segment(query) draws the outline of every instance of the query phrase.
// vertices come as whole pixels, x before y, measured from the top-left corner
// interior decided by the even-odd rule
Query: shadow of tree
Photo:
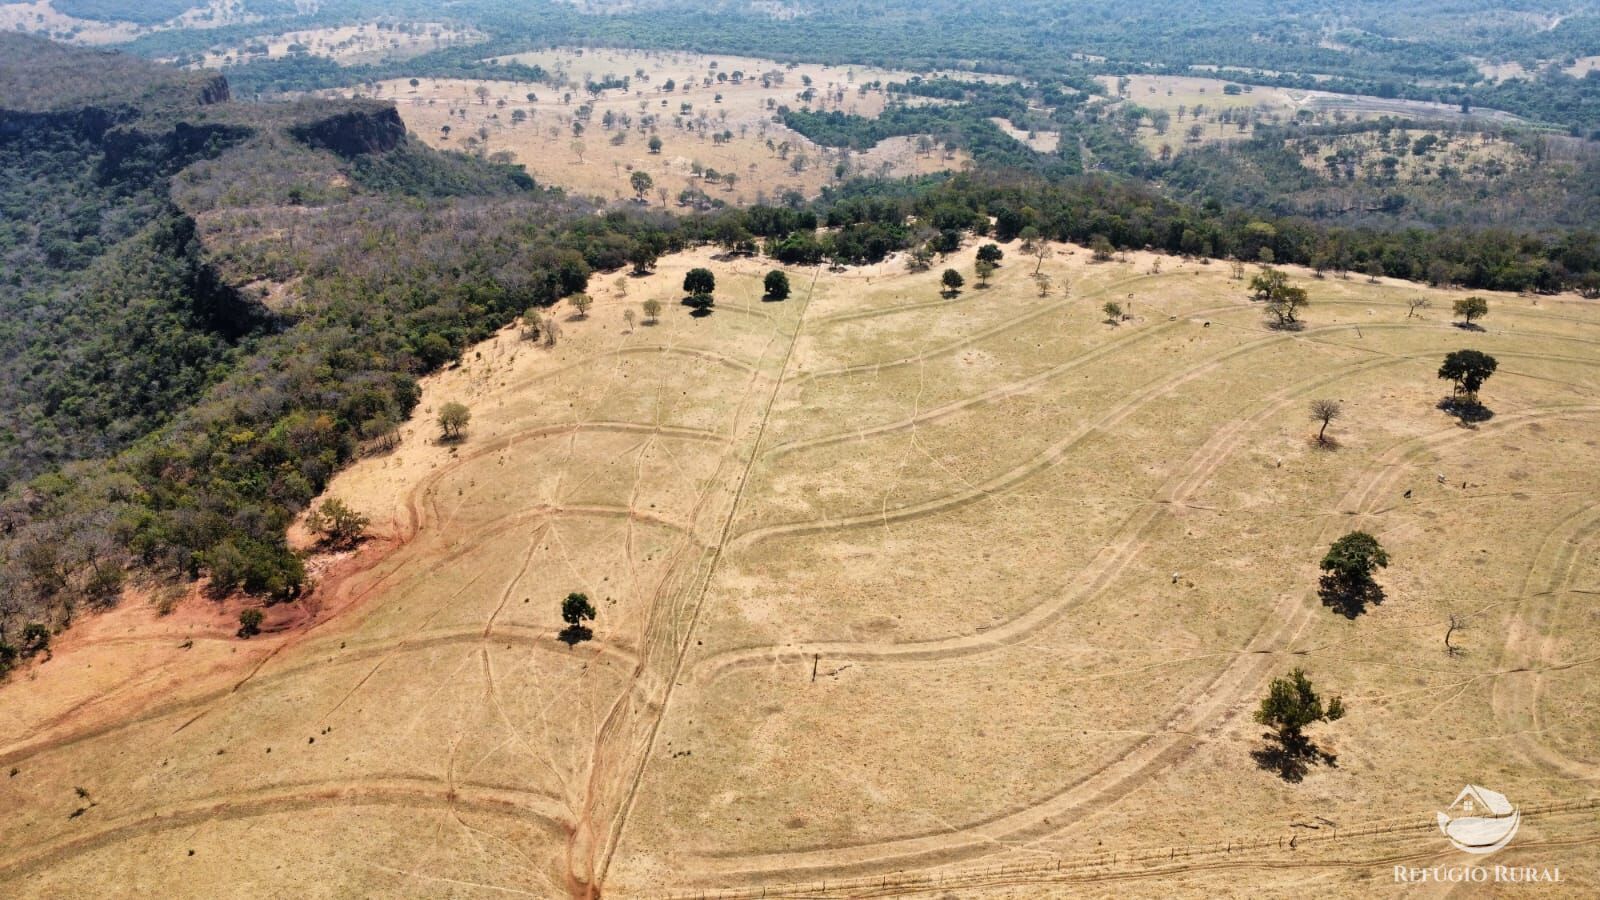
[[[1467,426],[1475,425],[1488,421],[1494,417],[1495,413],[1491,410],[1475,400],[1470,400],[1457,396],[1448,396],[1441,399],[1435,408],[1457,417],[1460,423]]]
[[[1320,764],[1337,768],[1337,756],[1318,747],[1303,735],[1286,736],[1274,731],[1262,733],[1267,745],[1251,751],[1251,755],[1260,768],[1273,772],[1287,782],[1300,783],[1313,765]]]
[[[592,636],[592,629],[583,625],[569,625],[559,633],[558,638],[570,647],[574,646],[578,643],[590,640]]]
[[[1329,573],[1322,576],[1319,583],[1319,596],[1325,605],[1349,619],[1353,619],[1365,612],[1367,607],[1381,604],[1385,598],[1383,587],[1370,579],[1355,584],[1335,574]]]

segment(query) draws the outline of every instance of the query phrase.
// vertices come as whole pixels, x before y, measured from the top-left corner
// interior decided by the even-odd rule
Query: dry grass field
[[[910,74],[873,69],[784,64],[736,57],[615,50],[555,50],[506,58],[545,67],[565,82],[563,86],[496,81],[420,79],[415,88],[405,78],[379,84],[378,96],[395,101],[409,128],[433,146],[478,151],[522,163],[537,180],[608,200],[635,197],[630,181],[633,171],[647,172],[654,185],[644,197],[651,204],[676,206],[681,192],[689,189],[730,204],[777,198],[791,190],[811,197],[838,179],[835,166],[844,162],[850,172],[899,176],[962,168],[965,153],[919,153],[915,137],[892,138],[863,153],[821,147],[773,120],[777,106],[801,107],[809,78],[813,107],[872,117],[882,113],[888,95],[869,83],[908,79]],[[608,77],[630,79],[629,88],[616,87],[592,96],[584,88]],[[660,153],[651,153],[648,142],[653,135],[662,140]]]
[[[438,50],[481,42],[486,37],[481,33],[438,23],[408,22],[351,26],[291,31],[255,40],[242,45],[219,47],[205,54],[195,67],[219,68],[232,64],[287,57],[296,52],[330,59],[342,65],[352,65],[405,59]]]
[[[1326,173],[1335,169],[1341,173],[1354,172],[1377,178],[1389,178],[1402,183],[1423,183],[1452,180],[1488,183],[1508,173],[1525,170],[1535,165],[1532,156],[1514,143],[1488,133],[1455,134],[1415,129],[1395,129],[1387,136],[1372,132],[1326,137],[1317,141],[1314,149],[1301,157],[1302,164],[1314,171]],[[1411,152],[1429,135],[1437,142],[1420,155]],[[1389,157],[1395,158],[1392,170],[1384,163]]]
[[[178,29],[206,29],[258,21],[259,17],[246,13],[243,0],[212,0],[206,3],[196,3],[196,8],[165,23],[154,26],[143,26],[127,22],[106,22],[76,18],[58,12],[48,0],[33,0],[29,2],[0,3],[0,31],[19,31],[77,44],[98,45],[121,43],[155,31]]]
[[[1494,863],[1560,867],[1565,895],[1589,893],[1600,877],[1594,797],[1600,770],[1600,614],[1600,309],[1579,299],[1494,296],[1480,332],[1453,326],[1446,291],[1293,275],[1312,295],[1302,332],[1271,331],[1226,267],[1141,255],[1100,265],[1064,246],[1044,265],[1056,289],[1041,297],[1015,251],[989,286],[942,299],[934,272],[908,275],[899,262],[841,272],[794,270],[789,301],[761,299],[762,261],[670,256],[651,277],[597,278],[589,317],[556,307],[563,339],[545,350],[508,329],[429,382],[399,448],[344,471],[328,492],[371,514],[379,534],[355,555],[315,561],[322,582],[309,599],[268,610],[267,634],[242,642],[230,633],[238,610],[191,599],[165,618],[136,603],[72,629],[50,660],[0,686],[0,874],[8,896],[590,896],[1061,896],[1361,896],[1394,892],[1393,866],[1475,863],[1443,841],[1433,820],[1466,782],[1502,791],[1524,810],[1522,832]],[[1349,705],[1347,718],[1311,732],[1338,759],[1291,784],[1253,762],[1261,731],[1249,718],[1269,679],[1297,666]],[[1373,532],[1392,553],[1384,602],[1348,619],[1318,602],[1315,565],[1331,540],[1356,527]],[[1493,418],[1467,427],[1438,408],[1440,357],[1465,346],[1493,352],[1501,366],[1482,394]],[[599,610],[592,642],[558,642],[560,599],[582,590]],[[707,264],[720,280],[714,312],[697,318],[677,302],[686,269]],[[451,399],[473,410],[464,441],[441,445],[432,418]],[[1345,404],[1321,448],[1306,406],[1325,397]],[[658,324],[624,322],[649,297],[665,305]],[[1465,620],[1451,655],[1443,640],[1452,614]],[[1404,301],[1421,294],[1435,305],[1412,318]],[[1121,301],[1129,318],[1107,323],[1105,301]],[[973,271],[972,245],[948,264]]]
[[[1164,143],[1176,150],[1186,142],[1245,140],[1254,134],[1250,127],[1241,128],[1238,120],[1246,113],[1252,119],[1273,122],[1289,121],[1304,113],[1312,123],[1329,123],[1389,116],[1452,121],[1462,119],[1459,108],[1445,104],[1240,84],[1240,93],[1228,94],[1224,89],[1231,83],[1225,79],[1185,76],[1130,76],[1122,99],[1150,110],[1166,110],[1172,117],[1167,134],[1159,134],[1147,119],[1140,128],[1140,140],[1154,152]],[[1519,121],[1515,117],[1498,111],[1474,108],[1474,119],[1501,122]],[[1117,97],[1118,78],[1100,75],[1099,80]],[[1194,125],[1201,126],[1197,135],[1190,132]]]

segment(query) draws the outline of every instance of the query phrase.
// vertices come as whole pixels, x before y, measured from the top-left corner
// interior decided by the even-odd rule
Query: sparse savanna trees
[[[659,300],[652,298],[646,300],[641,304],[645,317],[646,324],[653,325],[659,320],[659,314],[661,310],[661,304]]]
[[[457,440],[462,436],[471,416],[470,411],[467,406],[457,401],[452,401],[442,404],[438,416],[438,421],[443,439],[449,441]]]
[[[588,311],[592,307],[593,301],[592,297],[586,293],[581,292],[572,295],[569,299],[577,314],[578,318],[586,319],[588,315]]]
[[[997,264],[991,261],[983,259],[979,259],[975,266],[975,272],[977,276],[980,287],[986,287],[989,279],[997,268]]]
[[[1109,301],[1102,305],[1102,310],[1106,316],[1106,320],[1109,324],[1116,325],[1120,323],[1123,317],[1124,313],[1122,306],[1118,303],[1114,301]]]

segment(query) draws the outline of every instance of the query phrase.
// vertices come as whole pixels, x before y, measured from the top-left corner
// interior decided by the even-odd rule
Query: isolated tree
[[[1103,305],[1102,309],[1106,316],[1106,321],[1111,324],[1115,325],[1121,322],[1124,312],[1122,306],[1118,303],[1114,301],[1108,301]]]
[[[569,300],[580,318],[586,319],[588,315],[588,311],[592,307],[593,301],[592,297],[586,293],[581,292],[572,295]]]
[[[1291,328],[1298,324],[1298,311],[1309,304],[1306,289],[1289,283],[1286,274],[1269,266],[1251,278],[1250,285],[1253,299],[1264,302],[1268,313],[1274,316],[1279,327]]]
[[[484,85],[479,85],[474,88],[473,94],[479,99],[481,105],[487,105],[487,99],[490,95],[490,89]]]
[[[1325,704],[1301,668],[1296,668],[1286,677],[1272,679],[1266,695],[1253,715],[1255,721],[1271,729],[1265,737],[1276,745],[1252,754],[1263,767],[1276,769],[1285,780],[1297,782],[1303,778],[1309,761],[1320,759],[1331,764],[1335,758],[1331,755],[1317,750],[1305,734],[1305,729],[1318,722],[1332,722],[1344,717],[1345,708],[1341,698],[1336,696]]]
[[[1431,300],[1423,297],[1413,297],[1407,300],[1408,310],[1407,319],[1414,317],[1418,310],[1429,308],[1432,306]]]
[[[1319,592],[1325,604],[1352,619],[1369,605],[1382,602],[1383,592],[1373,577],[1377,569],[1387,567],[1390,558],[1376,538],[1366,532],[1354,531],[1335,541],[1319,564],[1319,568],[1325,573],[1320,579]]]
[[[646,202],[647,195],[654,187],[654,180],[648,173],[641,170],[635,170],[630,177],[630,184],[639,202]]]
[[[764,281],[765,294],[767,298],[776,301],[781,301],[786,299],[790,296],[791,288],[788,276],[782,270],[771,270],[766,275]]]
[[[592,638],[592,630],[584,623],[595,619],[597,612],[584,593],[572,592],[562,602],[561,616],[567,626],[558,637],[570,646]]]
[[[442,435],[445,440],[455,440],[460,438],[464,429],[470,420],[470,410],[462,403],[455,401],[450,401],[442,405],[438,417],[438,423],[441,429]]]
[[[1043,262],[1052,256],[1054,251],[1048,241],[1041,239],[1035,239],[1031,245],[1031,249],[1027,252],[1036,259],[1035,275],[1041,274]]]
[[[1497,362],[1494,357],[1476,350],[1466,349],[1452,352],[1447,355],[1438,372],[1438,378],[1452,381],[1454,385],[1454,399],[1472,406],[1479,406],[1478,393],[1484,383],[1497,370]]]
[[[338,498],[329,498],[307,515],[306,524],[311,531],[322,536],[325,543],[335,547],[345,547],[361,541],[370,522],[368,518],[351,508]]]
[[[662,139],[658,136],[652,135],[648,140],[647,145],[649,153],[653,155],[658,154],[662,151],[663,145]]]
[[[630,333],[635,329],[636,315],[632,309],[626,309],[623,315],[625,322]]]
[[[953,269],[946,269],[941,276],[941,283],[944,289],[944,293],[952,296],[958,293],[965,282],[963,276],[957,271]]]
[[[409,84],[411,88],[415,89],[419,87],[420,83],[419,79],[413,78],[409,80]]]
[[[992,243],[988,243],[979,247],[976,254],[976,259],[981,262],[989,262],[997,266],[1004,256],[1003,250],[996,244]]]
[[[1339,401],[1330,399],[1321,399],[1313,401],[1310,405],[1310,415],[1313,420],[1321,423],[1317,439],[1319,444],[1327,445],[1327,441],[1325,435],[1326,429],[1333,420],[1342,416],[1342,405]]]
[[[989,279],[997,268],[997,264],[991,261],[980,259],[975,266],[975,270],[980,286],[986,287]]]
[[[1453,304],[1453,311],[1456,316],[1462,318],[1466,326],[1472,326],[1475,319],[1485,316],[1489,312],[1487,300],[1480,296],[1470,296],[1456,300]]]
[[[1037,272],[1032,276],[1038,290],[1038,296],[1042,298],[1047,297],[1050,293],[1052,285],[1052,279],[1047,273]]]
[[[260,628],[265,617],[261,610],[253,607],[241,610],[239,617],[240,626],[236,633],[238,637],[247,639],[260,633]]]
[[[647,324],[655,324],[658,320],[659,314],[661,310],[661,304],[659,300],[652,298],[643,301],[642,306],[646,319]]]
[[[717,289],[717,275],[712,274],[711,269],[700,269],[696,267],[683,276],[683,290],[690,295],[690,305],[702,310],[709,309],[711,303],[715,303],[714,293]]]
[[[1090,245],[1093,261],[1098,262],[1110,261],[1115,256],[1115,247],[1105,235],[1095,235],[1091,237]]]

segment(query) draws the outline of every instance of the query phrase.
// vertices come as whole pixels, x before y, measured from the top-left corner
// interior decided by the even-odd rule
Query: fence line
[[[666,900],[763,900],[767,898],[815,897],[843,893],[858,895],[873,891],[934,890],[948,886],[974,886],[998,879],[1032,878],[1044,879],[1057,874],[1113,866],[1227,856],[1234,853],[1261,850],[1298,849],[1306,845],[1336,844],[1339,840],[1409,832],[1430,832],[1438,827],[1435,821],[1407,818],[1341,828],[1333,825],[1313,833],[1298,832],[1277,837],[1218,841],[1195,845],[1103,852],[1077,857],[1058,856],[1048,861],[1011,863],[933,872],[918,871],[797,883],[760,884],[752,887],[680,890],[663,895]],[[1520,809],[1524,819],[1600,807],[1600,796],[1580,799],[1528,805]]]

